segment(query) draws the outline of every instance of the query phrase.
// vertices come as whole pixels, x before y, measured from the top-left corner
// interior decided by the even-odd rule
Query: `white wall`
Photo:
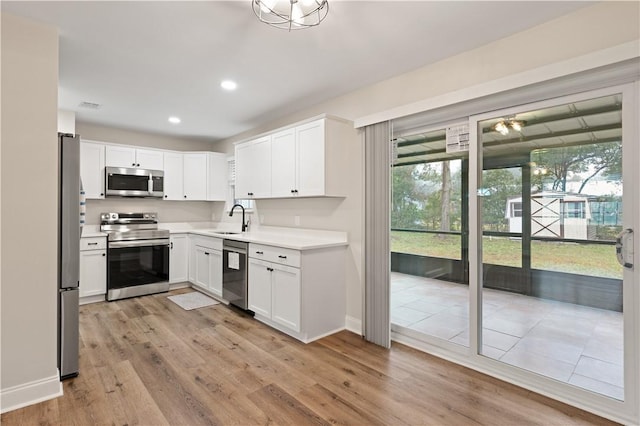
[[[146,211],[158,212],[160,222],[205,222],[213,220],[212,214],[217,204],[221,205],[225,203],[219,202],[189,201],[169,201],[150,199],[122,198],[111,198],[102,200],[87,200],[86,217],[86,225],[98,225],[100,212]],[[141,132],[104,126],[82,122],[76,122],[76,131],[82,139],[86,139],[117,144],[132,145],[182,151],[213,151],[213,142],[197,139],[189,139]]]
[[[640,38],[640,2],[601,2],[498,41],[413,71],[324,102],[315,106],[281,118],[218,143],[218,151],[233,152],[233,142],[240,140],[323,113],[331,114],[351,120],[393,108],[466,88],[539,67],[600,50]],[[292,217],[298,215],[303,226],[327,229],[342,229],[347,225],[353,231],[350,240],[351,244],[363,245],[363,236],[360,228],[356,229],[354,224],[363,217],[363,212],[356,209],[355,205],[347,207],[330,199],[318,200],[258,201],[258,213],[264,215],[264,225],[292,225]],[[351,265],[352,270],[348,272],[347,315],[358,320],[362,318],[362,265]],[[355,182],[361,178],[361,170],[356,166],[347,182]]]
[[[56,396],[61,390],[57,369],[57,278],[58,158],[57,125],[58,65],[58,37],[56,29],[2,13],[1,22],[1,123],[2,154],[1,159],[1,251],[2,255],[1,276],[1,373],[0,386],[2,411],[40,400]]]
[[[82,139],[88,139],[117,144],[134,145],[161,149],[185,151],[212,151],[213,145],[212,141],[200,139],[196,139],[182,138],[168,135],[156,134],[100,125],[81,121],[76,121],[76,133],[80,135]]]

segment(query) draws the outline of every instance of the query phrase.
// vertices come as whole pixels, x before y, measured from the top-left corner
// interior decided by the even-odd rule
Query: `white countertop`
[[[345,246],[348,245],[346,233],[329,231],[325,236],[317,233],[311,234],[304,232],[311,230],[300,229],[298,235],[293,234],[286,232],[280,232],[272,230],[266,231],[255,231],[233,234],[220,234],[220,230],[211,229],[189,231],[190,234],[194,234],[232,240],[280,247],[297,250],[308,250],[324,248]],[[330,235],[332,234],[344,234],[342,235]]]
[[[240,233],[237,224],[204,222],[195,223],[158,223],[158,229],[168,229],[171,234],[192,234],[205,236],[280,247],[298,250],[308,250],[344,246],[348,245],[347,233],[339,231],[329,231],[299,228],[293,228],[262,226],[256,230]],[[97,237],[104,237],[108,234],[99,231],[99,225],[88,225],[83,228],[82,238]],[[234,234],[225,234],[221,232],[234,232]]]

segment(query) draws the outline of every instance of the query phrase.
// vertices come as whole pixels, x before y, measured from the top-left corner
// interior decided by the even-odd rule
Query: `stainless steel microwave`
[[[152,170],[133,168],[105,167],[105,195],[108,197],[114,196],[119,197],[143,197],[162,198],[164,194],[164,172],[160,170]]]

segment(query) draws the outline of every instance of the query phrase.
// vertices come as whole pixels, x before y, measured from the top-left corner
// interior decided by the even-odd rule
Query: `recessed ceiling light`
[[[237,84],[235,81],[229,80],[223,80],[220,85],[221,85],[222,88],[226,90],[231,91],[235,90],[237,88]]]
[[[182,120],[178,117],[173,116],[168,118],[168,121],[173,124],[179,124],[181,121]]]

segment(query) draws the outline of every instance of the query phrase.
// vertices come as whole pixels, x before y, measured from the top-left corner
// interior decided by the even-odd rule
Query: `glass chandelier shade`
[[[260,21],[277,28],[289,30],[302,29],[317,26],[327,15],[329,6],[327,0],[252,0],[253,11]]]

